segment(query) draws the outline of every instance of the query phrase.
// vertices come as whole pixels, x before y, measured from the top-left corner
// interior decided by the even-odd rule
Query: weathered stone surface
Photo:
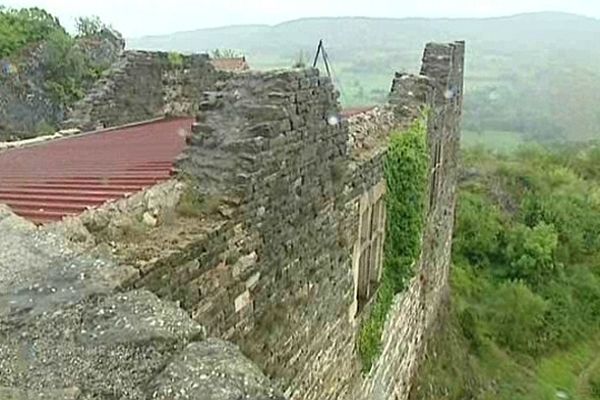
[[[155,227],[157,224],[157,220],[153,215],[148,212],[144,212],[142,216],[142,221],[146,226],[151,227]]]
[[[148,390],[149,398],[160,400],[177,400],[181,399],[198,400],[233,400],[244,399],[253,400],[284,399],[281,395],[271,388],[268,380],[257,367],[246,358],[237,347],[227,342],[215,339],[210,339],[204,342],[190,344],[177,359],[173,360],[164,371],[151,382]]]
[[[40,229],[11,213],[6,207],[0,207],[0,295],[0,399],[44,399],[63,400],[120,399],[143,400],[152,398],[203,399],[210,400],[239,399],[240,393],[258,400],[275,398],[275,393],[261,371],[229,344],[204,340],[204,329],[180,308],[145,290],[118,292],[121,280],[117,271],[126,268],[111,261],[93,258],[58,233]],[[206,374],[216,373],[209,381],[205,381]],[[204,383],[204,388],[197,387],[196,382]],[[189,387],[187,394],[181,391]]]
[[[76,216],[65,218],[58,222],[45,225],[44,230],[62,235],[71,241],[90,247],[99,242],[112,244],[121,243],[125,237],[131,239],[135,236],[143,236],[151,229],[171,222],[186,184],[175,180],[169,180],[149,187],[123,198],[105,203],[98,207],[89,209]]]
[[[392,88],[389,97],[389,102],[398,118],[407,121],[413,120],[421,115],[425,111],[423,106],[431,104],[434,91],[432,77],[424,75],[417,76],[404,73],[396,73],[395,77],[392,83]]]
[[[110,291],[120,283],[111,281],[105,277],[117,271],[117,267],[105,261],[93,259],[79,252],[64,238],[58,235],[38,231],[34,225],[13,214],[4,206],[0,206],[0,266],[0,318],[13,315],[23,316],[28,315],[36,316],[53,309],[55,304],[65,301],[77,301],[88,294]],[[98,278],[88,285],[88,277],[93,274]]]
[[[364,398],[385,400],[390,398],[407,399],[410,392],[413,377],[417,372],[420,361],[424,355],[426,343],[442,303],[448,299],[448,282],[457,185],[459,140],[462,102],[464,53],[464,42],[449,44],[430,44],[426,47],[423,59],[422,74],[426,75],[434,88],[429,99],[430,113],[428,124],[428,141],[432,152],[437,143],[442,149],[439,185],[431,187],[431,199],[425,227],[421,257],[417,264],[417,276],[413,279],[406,292],[396,296],[384,333],[382,355],[362,387]],[[455,95],[448,97],[448,90],[452,90]]]
[[[118,240],[131,231],[142,231],[164,223],[173,213],[185,188],[185,184],[174,180],[169,180],[136,193],[125,198],[106,203],[99,207],[88,210],[75,217],[68,217],[58,223],[48,225],[45,229],[62,234],[74,242],[93,244],[94,237],[102,236],[104,240],[113,241]]]
[[[353,157],[358,158],[367,159],[373,156],[372,152],[378,149],[385,148],[389,133],[399,128],[398,121],[390,106],[386,107],[377,107],[366,112],[351,116],[348,120],[349,133],[348,142],[348,146],[352,153]]]
[[[0,398],[4,400],[78,400],[81,393],[78,388],[72,388],[56,390],[46,390],[38,392],[27,390],[22,390],[11,388],[0,387]]]
[[[83,99],[73,106],[62,125],[66,127],[75,127],[85,130],[90,130],[123,124],[165,116],[182,116],[193,115],[199,107],[202,93],[213,88],[218,80],[227,77],[228,73],[216,70],[210,63],[207,55],[183,55],[174,59],[170,58],[168,53],[162,52],[126,51],[111,67]]]

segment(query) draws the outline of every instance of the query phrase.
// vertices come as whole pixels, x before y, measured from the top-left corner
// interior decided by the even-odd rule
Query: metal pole
[[[313,68],[317,68],[316,67],[318,61],[318,58],[322,48],[323,42],[322,38],[319,42],[316,54],[314,60],[313,64]]]
[[[322,49],[323,57],[327,73],[329,78],[331,78],[332,77],[330,69],[328,57],[326,51],[324,47]]]

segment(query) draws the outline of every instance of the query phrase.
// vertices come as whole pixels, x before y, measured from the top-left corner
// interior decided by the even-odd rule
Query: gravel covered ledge
[[[193,321],[185,311],[145,290],[121,292],[119,283],[128,272],[126,267],[88,255],[59,234],[40,229],[12,213],[8,208],[0,205],[0,329],[0,399],[21,400],[49,399],[53,400],[124,399],[132,400],[171,399],[194,400],[281,399],[259,369],[246,358],[231,344],[213,339],[205,340],[203,327]]]

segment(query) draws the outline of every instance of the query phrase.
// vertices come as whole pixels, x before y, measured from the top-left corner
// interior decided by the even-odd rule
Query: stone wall
[[[168,115],[194,115],[197,110],[197,104],[203,92],[211,89],[220,78],[225,77],[227,73],[215,70],[210,63],[207,55],[171,55],[161,52],[125,51],[121,57],[104,75],[84,98],[73,106],[69,112],[63,126],[67,128],[79,128],[83,130],[90,130],[145,120]]]
[[[396,118],[392,107],[376,107],[365,112],[350,116],[348,119],[349,133],[349,141],[348,146],[351,150],[354,158],[370,158],[372,150],[385,146],[389,133],[398,127]]]
[[[405,83],[413,81],[412,85],[402,86],[408,92],[425,94],[430,112],[428,127],[428,141],[431,149],[430,154],[434,157],[436,145],[441,147],[441,159],[437,184],[430,182],[432,200],[423,237],[422,253],[417,266],[417,275],[411,282],[407,291],[396,296],[384,333],[382,355],[362,386],[363,399],[406,399],[409,394],[413,377],[425,352],[426,338],[436,320],[441,304],[448,299],[448,282],[456,195],[457,169],[462,103],[464,53],[464,42],[457,42],[449,45],[429,44],[425,49],[421,74],[429,79],[397,77]],[[402,103],[399,113],[414,110],[412,106]]]
[[[17,140],[23,138],[30,138],[36,136],[37,131],[46,134],[53,132],[52,125],[61,119],[64,114],[63,108],[52,101],[42,87],[40,82],[31,80],[21,74],[8,77],[0,78],[0,141]]]
[[[405,399],[423,350],[425,336],[445,293],[449,263],[453,215],[456,156],[461,105],[463,44],[428,45],[424,54],[422,76],[397,75],[390,98],[390,112],[396,117],[394,122],[387,115],[377,130],[377,117],[340,121],[338,96],[328,78],[320,77],[315,69],[239,74],[205,92],[191,142],[177,168],[196,186],[197,195],[204,204],[226,205],[229,212],[219,212],[212,229],[173,255],[146,267],[136,284],[180,303],[210,334],[235,341],[292,399]],[[386,140],[374,140],[378,145],[356,158],[356,133],[385,137],[381,132],[406,127],[428,107],[430,111],[428,131],[431,153],[442,146],[443,156],[432,183],[432,207],[428,213],[421,260],[417,264],[418,274],[407,291],[398,295],[384,332],[384,352],[370,373],[363,377],[356,349],[357,334],[367,311],[356,313],[353,250],[358,234],[360,197],[382,181]]]
[[[287,389],[290,395],[309,392],[322,393],[328,383],[319,383],[317,376],[335,375],[336,364],[322,363],[323,373],[315,373],[312,362],[322,351],[331,352],[320,357],[325,359],[347,350],[351,361],[353,335],[348,316],[353,292],[350,261],[342,239],[346,229],[339,225],[345,202],[337,196],[343,191],[346,170],[348,132],[345,126],[330,118],[339,112],[337,96],[329,79],[318,76],[316,70],[272,73],[251,73],[239,75],[226,83],[219,92],[207,93],[187,156],[179,165],[182,170],[198,179],[200,195],[208,197],[221,196],[224,201],[240,204],[233,218],[238,234],[222,234],[230,243],[224,247],[235,252],[223,258],[216,268],[191,280],[200,294],[197,304],[188,304],[191,314],[215,333],[233,339],[263,368],[278,379],[281,387]],[[236,244],[235,236],[244,239]]]

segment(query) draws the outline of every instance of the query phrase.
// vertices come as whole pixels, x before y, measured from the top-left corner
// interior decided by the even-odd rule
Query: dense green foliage
[[[387,221],[382,278],[370,314],[363,323],[359,338],[358,346],[364,370],[368,372],[381,350],[381,337],[385,321],[392,304],[394,296],[405,288],[406,283],[413,274],[413,264],[417,259],[420,251],[422,234],[429,159],[426,141],[426,133],[425,118],[418,120],[407,132],[392,134],[385,162],[385,175],[387,187],[386,201]]]
[[[69,35],[61,25],[58,19],[46,11],[37,7],[20,9],[4,8],[0,5],[0,58],[6,58],[14,55],[31,45],[49,40],[60,41],[64,41]],[[77,37],[100,37],[109,33],[118,34],[97,17],[81,17],[77,19]]]
[[[71,104],[85,95],[85,88],[99,76],[101,72],[101,68],[97,68],[85,54],[80,47],[75,45],[75,39],[68,35],[59,32],[55,32],[46,38],[42,61],[44,68],[44,84],[46,90],[55,104],[66,105]]]
[[[57,19],[42,9],[36,8],[12,9],[5,9],[0,6],[0,59],[11,56],[27,46],[44,40],[54,34],[61,34],[66,35],[65,31],[62,27]]]
[[[257,25],[208,29],[128,40],[131,48],[170,50],[189,52],[209,51],[215,48],[232,48],[244,52],[253,68],[288,67],[297,61],[299,51],[306,53],[311,61],[319,40],[323,38],[333,68],[334,78],[341,90],[342,102],[349,106],[379,103],[386,100],[394,71],[418,71],[424,42],[466,40],[467,50],[465,77],[465,128],[478,133],[483,137],[505,133],[527,139],[551,138],[586,139],[593,138],[600,121],[595,105],[600,102],[600,50],[595,38],[600,37],[600,22],[595,19],[560,13],[539,13],[487,19],[412,19],[328,18],[302,19],[273,26]]]
[[[539,147],[523,149],[511,155],[495,156],[478,148],[465,153],[465,179],[461,187],[453,253],[454,268],[452,272],[453,308],[450,312],[450,328],[440,335],[435,357],[427,363],[417,398],[476,399],[554,399],[562,392],[571,399],[598,399],[598,384],[600,377],[600,253],[600,147],[596,145],[555,150],[545,150]]]
[[[43,10],[36,8],[10,9],[0,8],[0,59],[10,64],[9,73],[23,76],[9,77],[14,84],[11,90],[21,96],[31,90],[30,86],[25,87],[23,82],[40,89],[52,108],[61,110],[83,97],[87,90],[113,60],[108,58],[106,48],[94,52],[108,42],[117,50],[119,45],[120,34],[100,21],[97,17],[78,19],[76,36],[71,36],[60,24],[57,18]],[[46,121],[39,130],[43,133],[54,130],[56,121]],[[5,69],[0,79],[7,79]],[[27,132],[33,134],[39,132]]]

